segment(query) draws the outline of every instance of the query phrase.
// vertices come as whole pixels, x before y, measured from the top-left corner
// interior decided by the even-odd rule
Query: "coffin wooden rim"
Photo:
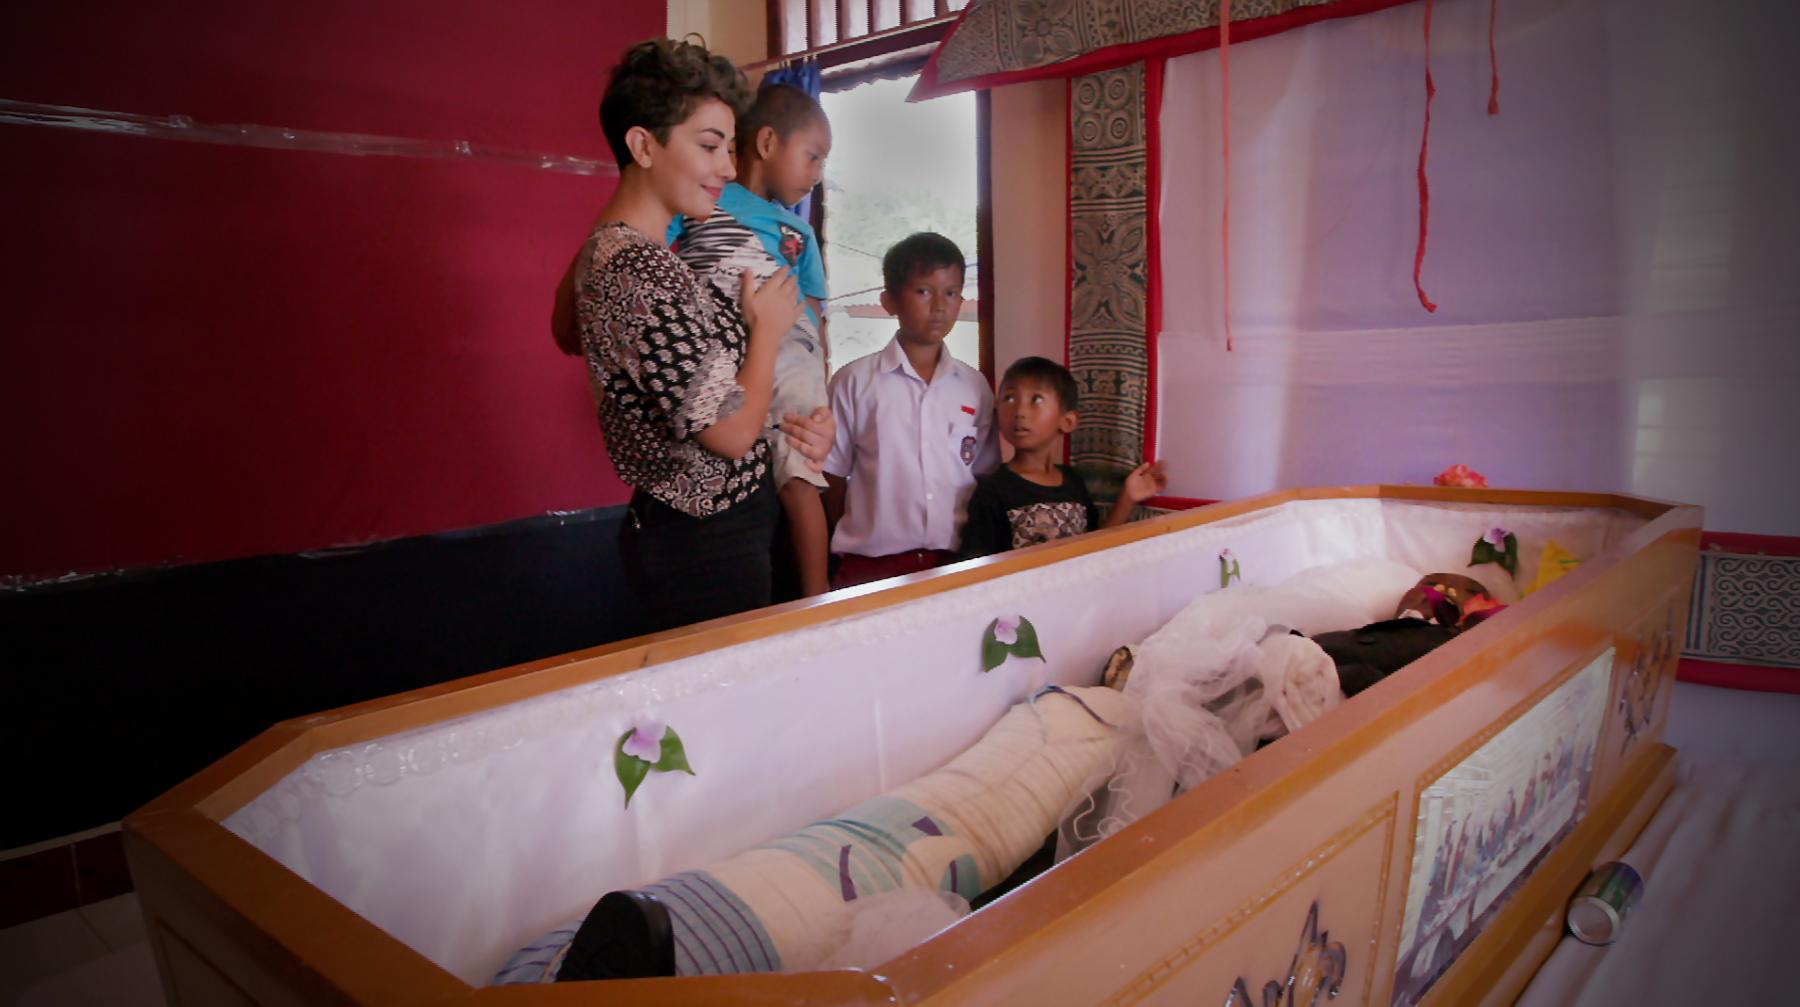
[[[588,984],[511,987],[471,987],[224,828],[224,819],[318,753],[415,729],[660,663],[834,620],[933,593],[1296,501],[1366,499],[1518,506],[1615,509],[1647,519],[1606,555],[1629,555],[1665,539],[1697,556],[1700,507],[1611,493],[1365,485],[1291,490],[1200,507],[1084,536],[528,663],[280,723],[124,819],[126,852],[170,1004],[182,1003],[175,977],[216,987],[220,1002],[407,1004],[469,999],[501,1004],[525,993],[536,1003],[586,1002],[595,992]],[[987,926],[958,926],[872,973],[846,971],[613,982],[606,985],[609,1002],[675,1004],[743,1003],[914,1004],[970,977],[944,968],[946,959],[999,965],[1017,940],[1049,939],[1071,910],[1100,898],[1149,855],[1204,855],[1226,843],[1232,829],[1270,814],[1320,774],[1313,755],[1365,751],[1418,715],[1457,696],[1499,660],[1485,646],[1475,661],[1435,651],[1395,676],[1419,685],[1373,690],[1359,698],[1359,717],[1326,717],[1307,727],[1311,745],[1274,745],[1144,819],[1130,851],[1102,844],[1061,867],[1055,905],[1033,896],[1032,885],[981,911]],[[1560,902],[1598,856],[1623,849],[1672,785],[1672,750],[1650,743],[1625,768],[1619,780],[1430,991],[1430,1003],[1510,1002],[1560,936]],[[1613,564],[1589,563],[1532,596],[1537,614],[1615,569]],[[1410,827],[1415,808],[1388,811]],[[1510,631],[1530,633],[1529,620]]]

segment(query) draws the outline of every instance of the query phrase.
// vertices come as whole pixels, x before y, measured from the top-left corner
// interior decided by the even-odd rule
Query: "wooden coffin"
[[[1508,1003],[1562,933],[1562,905],[1590,867],[1627,844],[1668,788],[1671,750],[1659,743],[1697,555],[1700,509],[1615,495],[1380,486],[1290,491],[1166,516],[1093,535],[503,670],[278,725],[126,820],[127,853],[170,1004],[576,1003],[655,1004],[808,1003],[1264,1003],[1265,986],[1336,989],[1338,1003]],[[1145,638],[1198,595],[1220,588],[1219,552],[1231,549],[1246,583],[1274,584],[1314,565],[1381,555],[1424,571],[1465,569],[1473,541],[1495,524],[1516,531],[1527,573],[1550,538],[1584,559],[1581,566],[1374,687],[877,969],[492,987],[485,983],[516,948],[584,911],[602,893],[728,856],[931,771],[970,745],[1042,676],[1052,683],[1092,685],[1113,648]],[[1574,796],[1541,801],[1531,840],[1482,860],[1453,814],[1470,786],[1534,788],[1552,767]],[[680,734],[695,774],[651,774],[627,805],[612,760],[634,713],[650,708]],[[1045,659],[982,670],[981,641],[992,620],[1013,614],[1036,626]],[[255,688],[255,655],[245,655],[244,688]]]

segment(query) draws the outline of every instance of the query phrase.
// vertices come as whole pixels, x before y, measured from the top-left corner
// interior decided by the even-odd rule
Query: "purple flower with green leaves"
[[[1495,525],[1482,534],[1475,542],[1469,565],[1474,566],[1486,563],[1494,563],[1511,575],[1516,575],[1518,562],[1518,539],[1509,529]]]
[[[1043,659],[1035,627],[1021,615],[999,616],[991,622],[983,633],[982,644],[982,671],[991,671],[1003,664],[1009,656]]]
[[[620,736],[614,747],[614,771],[623,788],[626,808],[638,788],[650,774],[679,772],[695,775],[687,760],[684,743],[678,733],[659,718],[645,712],[633,716],[631,727]]]
[[[664,735],[666,731],[666,724],[659,719],[647,714],[641,714],[633,718],[632,731],[623,743],[622,750],[625,754],[653,764],[661,760]]]

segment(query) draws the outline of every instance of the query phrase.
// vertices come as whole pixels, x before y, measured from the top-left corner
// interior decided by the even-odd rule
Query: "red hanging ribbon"
[[[1489,50],[1491,78],[1488,115],[1498,115],[1500,110],[1498,99],[1500,80],[1497,67],[1496,30],[1498,0],[1490,0],[1490,15],[1488,45]]]
[[[1222,158],[1223,160],[1221,237],[1222,245],[1222,293],[1223,317],[1227,351],[1231,352],[1233,345],[1231,314],[1230,225],[1231,163],[1229,45],[1230,41],[1230,0],[1221,0],[1219,18],[1219,47],[1221,82]]]
[[[1427,245],[1429,209],[1429,186],[1427,172],[1428,146],[1431,116],[1431,106],[1436,90],[1430,67],[1430,35],[1434,0],[1425,0],[1424,17],[1424,33],[1426,96],[1423,130],[1417,170],[1420,202],[1419,217],[1419,234],[1413,273],[1416,291],[1421,305],[1429,312],[1435,312],[1437,305],[1430,300],[1422,287],[1421,276]]]

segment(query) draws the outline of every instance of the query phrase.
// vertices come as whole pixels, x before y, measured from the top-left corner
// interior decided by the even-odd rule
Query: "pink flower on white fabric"
[[[1496,549],[1505,549],[1505,540],[1510,533],[1507,528],[1496,526],[1486,532],[1482,538]]]
[[[1001,616],[996,621],[993,632],[996,641],[1009,646],[1016,643],[1019,624],[1019,618],[1015,616],[1011,617]]]
[[[1235,560],[1235,555],[1229,548],[1221,549],[1219,556],[1222,561],[1228,564]]]
[[[622,746],[623,753],[653,764],[661,760],[664,735],[666,731],[666,725],[659,719],[646,714],[634,717],[632,731]]]

